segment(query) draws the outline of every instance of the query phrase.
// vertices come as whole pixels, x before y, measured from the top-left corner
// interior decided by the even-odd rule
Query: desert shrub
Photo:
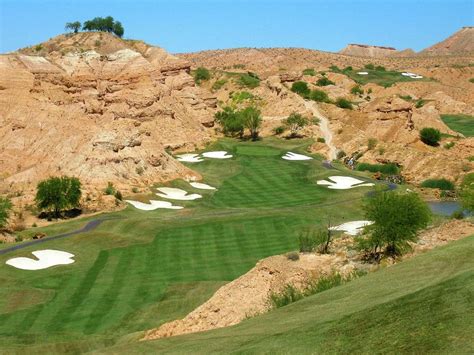
[[[292,136],[296,136],[298,131],[305,127],[308,123],[308,120],[300,114],[294,112],[286,119],[284,121],[285,126],[289,128]]]
[[[244,87],[252,89],[257,87],[260,85],[260,81],[259,77],[255,74],[251,72],[249,72],[245,74],[241,74],[238,80],[238,84],[242,87]]]
[[[144,168],[140,166],[139,167],[135,167],[137,168],[135,169],[137,174],[141,176],[141,174],[142,176],[144,172]]]
[[[411,248],[409,242],[416,242],[418,231],[427,226],[430,220],[431,214],[429,207],[416,193],[398,193],[393,191],[379,193],[367,199],[364,206],[365,218],[375,222],[365,227],[365,235],[355,239],[360,249],[373,254],[376,260],[380,260],[381,253],[388,255],[400,255]]]
[[[321,77],[323,78],[318,79],[316,83],[317,86],[321,86],[335,85],[335,83],[327,78],[325,77]]]
[[[377,139],[373,138],[369,138],[368,141],[368,150],[371,150],[375,148],[377,144]]]
[[[299,253],[297,252],[290,252],[286,254],[287,258],[288,259],[294,261],[295,261],[299,260],[300,256],[299,258]]]
[[[208,69],[203,67],[198,67],[194,72],[194,81],[198,84],[199,84],[203,81],[206,81],[210,79],[211,77],[211,75]]]
[[[342,71],[346,73],[347,72],[353,71],[353,67],[352,66],[349,66],[345,67]]]
[[[96,40],[94,43],[95,47],[100,47],[102,43],[100,40]]]
[[[399,95],[400,98],[406,101],[410,101],[408,102],[412,101],[413,98],[409,95]]]
[[[301,231],[298,238],[299,244],[299,248],[300,252],[312,252],[316,250],[325,240],[326,235],[317,230],[311,229],[306,229],[308,230]]]
[[[373,64],[369,63],[370,64],[366,64],[364,67],[365,69],[370,70],[374,70],[375,68]]]
[[[453,182],[443,178],[439,179],[428,179],[422,182],[420,186],[426,188],[436,188],[442,190],[454,190],[455,187]]]
[[[375,69],[377,71],[386,71],[386,68],[382,66],[376,66]]]
[[[271,293],[270,298],[271,302],[274,308],[279,308],[287,305],[297,301],[304,297],[303,293],[295,288],[294,286],[290,285],[286,285],[284,289],[279,293]]]
[[[118,190],[117,190],[114,195],[114,197],[118,200],[122,201],[123,199],[122,193]]]
[[[303,73],[303,75],[311,76],[315,76],[316,74],[314,68],[306,68],[308,69],[304,69],[302,73]]]
[[[330,71],[337,73],[340,73],[341,71],[342,70],[335,65],[332,65],[329,67]]]
[[[446,149],[450,149],[455,146],[455,142],[452,141],[450,142],[445,143],[443,147]]]
[[[322,292],[332,288],[343,284],[346,280],[338,273],[331,274],[333,275],[324,276],[320,278],[315,282],[309,285],[305,291],[305,295],[307,296]]]
[[[467,161],[474,162],[474,156],[469,156],[467,159],[469,160]]]
[[[104,190],[104,194],[107,195],[114,195],[116,192],[116,190],[112,182],[108,182],[107,186]]]
[[[230,96],[233,102],[239,104],[237,103],[241,103],[244,101],[252,99],[255,97],[253,94],[247,91],[240,91],[236,92],[233,92]]]
[[[352,87],[350,91],[353,95],[363,95],[364,92],[360,85],[356,85]]]
[[[439,130],[434,128],[426,127],[427,128],[423,128],[420,132],[420,138],[422,142],[428,145],[433,146],[438,146],[439,142],[441,138],[441,134]]]
[[[132,190],[133,193],[138,193],[139,191],[140,190],[136,187],[133,187]]]
[[[20,235],[16,235],[15,238],[15,242],[22,242],[24,238],[22,238],[24,237]]]
[[[319,125],[321,121],[319,118],[315,117],[314,116],[311,120],[311,123],[314,125]]]
[[[345,109],[350,109],[351,111],[353,107],[351,102],[348,100],[344,98],[337,98],[335,104],[337,107]]]
[[[329,97],[327,93],[321,90],[315,89],[316,90],[312,90],[309,95],[309,99],[319,102],[324,102],[329,103],[330,101]]]
[[[367,171],[375,173],[378,172],[385,174],[394,175],[399,174],[399,169],[396,164],[391,163],[387,164],[375,164],[363,163],[359,163],[357,166],[356,170],[359,171]]]
[[[469,82],[474,83],[474,78],[470,78],[469,81]]]
[[[236,69],[244,69],[245,67],[245,65],[243,64],[237,64],[233,65],[233,68]]]
[[[221,79],[216,81],[215,81],[211,88],[214,91],[216,91],[222,88],[227,82],[227,80],[225,79]]]
[[[44,48],[43,47],[41,44],[39,44],[34,47],[35,51],[39,52],[40,51]]]
[[[279,135],[283,133],[284,133],[285,129],[285,126],[279,126],[274,129],[274,133],[277,135]]]
[[[303,81],[297,81],[293,83],[290,90],[304,97],[309,95],[310,91],[310,90],[307,83]]]
[[[383,155],[385,152],[385,148],[383,147],[379,147],[378,150],[379,155]]]
[[[426,102],[426,101],[422,99],[418,99],[415,104],[415,108],[419,108],[423,107]]]
[[[242,137],[244,132],[244,124],[240,113],[229,106],[225,106],[222,111],[220,111],[215,114],[215,118],[216,122],[222,126],[224,134],[230,136],[239,135],[237,136]]]
[[[10,213],[11,210],[13,206],[10,200],[6,197],[0,197],[0,228],[4,227],[9,217]]]
[[[325,138],[321,137],[318,137],[317,140],[317,142],[321,143],[325,143]]]
[[[464,218],[464,213],[462,209],[460,209],[455,211],[451,214],[451,218],[454,219],[460,220]]]
[[[341,159],[346,156],[346,154],[343,150],[339,150],[337,153],[337,156],[336,154],[337,159]]]

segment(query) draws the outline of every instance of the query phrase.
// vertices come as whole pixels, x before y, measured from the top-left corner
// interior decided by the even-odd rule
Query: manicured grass
[[[440,115],[442,120],[447,126],[453,130],[463,134],[464,136],[469,137],[474,137],[474,116],[466,115],[453,115],[443,114],[445,115]]]
[[[339,72],[346,75],[353,80],[359,84],[364,85],[368,83],[374,83],[381,86],[385,87],[389,87],[398,82],[421,81],[430,81],[433,79],[426,78],[418,79],[414,79],[401,75],[401,72],[395,71],[384,70],[356,69],[351,70],[340,70]],[[360,75],[356,73],[363,71],[369,73],[366,75]]]
[[[335,222],[362,218],[361,199],[371,188],[361,188],[343,191],[330,190],[314,183],[331,175],[354,175],[348,171],[327,170],[322,167],[322,158],[316,156],[310,161],[285,161],[280,157],[288,151],[304,153],[310,141],[296,139],[291,141],[272,139],[256,142],[239,142],[224,138],[207,150],[227,150],[235,157],[228,160],[209,160],[189,166],[202,174],[205,183],[218,187],[217,192],[192,189],[186,181],[178,180],[168,184],[202,194],[204,198],[194,201],[178,201],[187,208],[178,211],[160,210],[146,212],[129,207],[123,211],[102,216],[118,218],[105,221],[95,230],[68,238],[47,242],[0,256],[0,341],[4,351],[53,352],[75,352],[99,349],[134,338],[134,333],[158,326],[165,322],[182,317],[210,297],[219,286],[238,277],[253,267],[259,259],[297,249],[297,231],[310,225],[324,224],[328,215]],[[5,261],[15,256],[31,256],[30,251],[48,248],[67,251],[76,255],[74,264],[37,271],[23,271],[5,265]],[[34,230],[53,235],[81,228],[86,220],[76,220]],[[15,298],[27,297],[31,302],[15,303]]]
[[[214,353],[326,353],[472,353],[474,349],[474,321],[471,310],[474,306],[474,264],[472,260],[474,249],[474,235],[421,255],[394,266],[388,267],[340,286],[309,297],[261,316],[250,319],[236,326],[207,332],[114,347],[109,350],[115,353],[119,352]]]

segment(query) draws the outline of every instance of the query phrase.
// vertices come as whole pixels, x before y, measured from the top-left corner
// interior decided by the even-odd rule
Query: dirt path
[[[322,134],[325,140],[325,142],[329,149],[329,153],[328,158],[331,161],[337,158],[337,149],[333,142],[333,135],[330,129],[329,121],[319,110],[316,103],[304,100],[304,104],[307,109],[311,111],[316,118],[320,119],[320,122],[319,126]]]

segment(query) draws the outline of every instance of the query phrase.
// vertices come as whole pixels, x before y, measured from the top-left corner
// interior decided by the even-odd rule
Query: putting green
[[[197,190],[181,179],[168,184],[193,193],[202,193],[203,199],[181,202],[185,209],[173,211],[166,210],[142,211],[129,206],[124,211],[106,215],[120,219],[103,221],[94,231],[43,243],[40,248],[32,246],[0,256],[0,299],[6,300],[37,295],[31,305],[12,306],[10,301],[0,301],[0,339],[3,350],[61,352],[99,349],[126,340],[131,333],[142,331],[183,316],[210,297],[219,286],[238,277],[253,267],[259,259],[297,249],[298,231],[310,225],[324,224],[329,215],[334,224],[364,217],[360,211],[361,199],[371,188],[337,191],[316,185],[316,181],[334,175],[364,177],[348,171],[339,172],[323,168],[321,156],[309,161],[285,161],[280,157],[288,151],[307,154],[304,149],[310,142],[306,140],[284,140],[270,139],[258,142],[239,142],[225,138],[205,150],[227,150],[234,158],[222,160],[211,159],[189,166],[202,174],[204,183],[217,187],[216,191]],[[39,271],[23,271],[4,265],[7,259],[27,255],[32,251],[44,248],[63,250],[74,254],[76,263]],[[75,230],[87,222],[78,220],[42,229],[50,235]],[[157,199],[150,192],[149,199]]]

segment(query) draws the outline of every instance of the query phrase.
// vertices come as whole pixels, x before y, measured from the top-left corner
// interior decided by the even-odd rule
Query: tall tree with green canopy
[[[366,219],[374,222],[373,224],[365,227],[365,236],[358,239],[358,243],[361,249],[371,251],[377,256],[382,252],[388,255],[400,255],[411,248],[408,242],[415,242],[417,239],[417,232],[421,229],[426,227],[430,221],[431,213],[428,206],[417,194],[412,192],[406,193],[399,193],[393,191],[389,192],[378,192],[375,196],[368,198],[364,207]]]
[[[63,176],[61,177],[52,177],[46,180],[41,181],[37,186],[36,201],[38,208],[42,210],[53,211],[56,218],[60,217],[61,211],[71,208],[78,207],[81,195],[81,184],[78,178]]]
[[[66,23],[65,28],[66,30],[70,30],[74,32],[74,33],[78,33],[78,32],[81,28],[81,22],[77,21],[73,21],[75,22],[70,22]]]
[[[0,197],[0,228],[4,227],[8,219],[10,211],[12,207],[12,203],[11,202],[8,198],[4,197]]]
[[[308,124],[308,120],[300,114],[295,112],[291,114],[290,114],[286,120],[284,122],[285,125],[289,128],[291,132],[291,136],[294,137],[297,135],[297,132]]]

